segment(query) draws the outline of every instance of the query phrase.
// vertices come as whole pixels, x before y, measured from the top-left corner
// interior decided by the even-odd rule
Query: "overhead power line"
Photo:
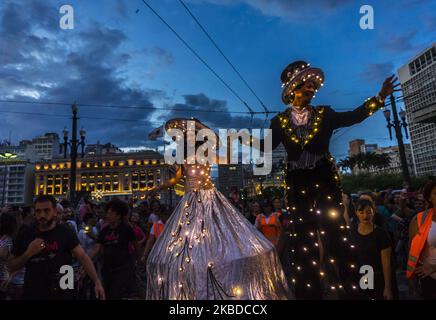
[[[263,102],[248,83],[235,66],[224,53],[220,48],[216,42],[201,23],[198,19],[189,8],[183,0],[178,0],[192,18],[218,51],[226,61],[231,67],[241,80],[256,98],[266,113],[267,111],[268,113],[268,109]]]
[[[223,110],[203,110],[199,109],[179,108],[151,107],[143,106],[119,105],[114,105],[96,104],[82,103],[78,103],[79,106],[84,107],[106,108],[117,109],[122,109],[145,110],[149,110],[153,111],[160,110],[170,111],[191,112],[219,113],[223,113]],[[38,101],[20,100],[14,100],[0,99],[0,103],[7,103],[30,104],[52,105],[67,106],[71,106],[71,103],[63,102]],[[227,111],[228,113],[241,114],[263,114],[266,112],[262,112],[232,111]],[[269,113],[277,113],[272,111]]]
[[[253,110],[250,107],[240,96],[234,89],[230,87],[230,86],[201,56],[193,49],[191,45],[190,46],[171,25],[151,6],[144,0],[141,1],[163,22],[175,35],[201,62],[205,65],[207,69],[213,73],[230,92],[246,107],[251,114],[253,114]]]

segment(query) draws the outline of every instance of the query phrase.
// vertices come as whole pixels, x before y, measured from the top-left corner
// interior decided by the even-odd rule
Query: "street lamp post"
[[[78,141],[77,136],[77,105],[74,103],[72,107],[72,111],[73,115],[72,120],[72,134],[71,141],[68,141],[68,131],[65,127],[63,131],[64,139],[64,158],[67,158],[67,149],[70,145],[70,157],[71,161],[70,174],[69,186],[70,198],[71,203],[74,205],[76,204],[76,179],[77,163],[77,159],[78,147],[81,146],[81,156],[83,159],[84,155],[85,139],[86,131],[82,128],[80,131],[80,141]]]
[[[2,198],[2,206],[3,208],[5,204],[6,188],[7,170],[7,161],[13,159],[14,159],[18,156],[15,154],[7,152],[6,152],[4,153],[0,153],[0,157],[4,162],[4,170],[3,179]]]
[[[387,127],[389,131],[390,138],[392,141],[392,128],[394,128],[399,149],[399,152],[402,170],[405,182],[412,188],[412,184],[407,162],[403,140],[402,132],[402,128],[404,128],[406,139],[408,136],[406,118],[406,114],[404,110],[401,110],[398,114],[397,112],[394,95],[390,94],[390,99],[392,110],[393,118],[393,122],[391,122],[391,113],[389,109],[385,109],[383,112],[387,122]],[[399,119],[399,115],[401,119],[401,123]]]

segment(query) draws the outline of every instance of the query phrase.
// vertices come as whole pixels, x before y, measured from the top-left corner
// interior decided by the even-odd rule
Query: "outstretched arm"
[[[271,129],[272,139],[272,150],[276,149],[278,146],[282,141],[280,124],[278,120],[278,117],[273,117],[275,118],[271,119],[271,123],[269,129]],[[264,145],[265,140],[252,136],[250,136],[247,138],[250,143],[252,148],[255,148],[260,150],[263,151],[265,146]]]
[[[378,95],[367,99],[363,104],[352,111],[344,112],[337,112],[333,111],[332,120],[332,125],[334,129],[342,127],[347,127],[361,122],[378,110],[384,106],[384,102],[387,96],[388,96],[399,89],[393,89],[400,84],[394,84],[398,78],[393,75],[390,77],[386,78],[380,91]]]
[[[146,192],[146,197],[149,195],[160,191],[160,190],[169,188],[175,185],[182,177],[182,169],[181,165],[178,165],[178,166],[175,177],[171,178],[166,182],[158,186],[156,186],[150,190]]]

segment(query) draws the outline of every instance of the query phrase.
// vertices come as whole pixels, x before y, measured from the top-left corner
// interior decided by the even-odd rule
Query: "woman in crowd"
[[[273,207],[273,212],[280,214],[278,215],[286,214],[286,210],[283,208],[282,204],[282,200],[278,197],[273,197],[271,201],[272,209]]]
[[[251,224],[252,223],[254,226],[257,217],[262,211],[262,209],[259,203],[260,202],[254,201],[250,203],[247,218]]]
[[[374,217],[376,210],[373,202],[367,199],[359,199],[357,203],[356,210],[357,216],[359,221],[357,227],[351,228],[351,238],[356,247],[357,269],[366,265],[372,267],[374,277],[373,282],[374,288],[370,289],[362,290],[363,296],[368,299],[381,300],[391,300],[394,298],[392,284],[392,279],[395,275],[392,269],[391,258],[391,243],[389,235],[384,229],[374,223]]]

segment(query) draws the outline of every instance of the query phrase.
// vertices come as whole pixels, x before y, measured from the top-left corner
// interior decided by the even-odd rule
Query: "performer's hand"
[[[394,91],[399,91],[402,89],[394,89],[399,86],[400,86],[400,83],[395,84],[395,83],[398,79],[398,77],[396,77],[393,73],[393,75],[385,79],[385,80],[381,89],[379,93],[379,97],[384,101],[385,100],[387,96],[391,95]]]

